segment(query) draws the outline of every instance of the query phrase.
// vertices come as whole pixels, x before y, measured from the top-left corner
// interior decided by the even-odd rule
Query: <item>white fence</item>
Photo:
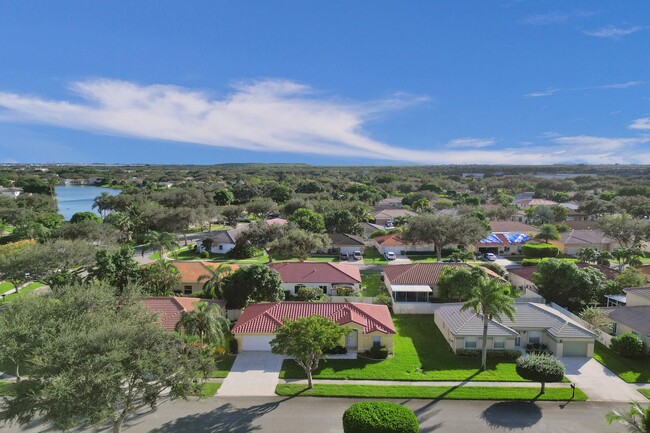
[[[226,312],[228,320],[233,321],[237,320],[241,317],[243,309],[234,309],[232,310],[227,310]]]
[[[431,303],[426,302],[418,303],[402,303],[394,302],[392,306],[393,310],[395,314],[433,314],[438,306],[438,305]]]
[[[327,299],[328,302],[345,302],[364,303],[373,304],[376,298],[374,297],[366,297],[344,296],[329,296]]]

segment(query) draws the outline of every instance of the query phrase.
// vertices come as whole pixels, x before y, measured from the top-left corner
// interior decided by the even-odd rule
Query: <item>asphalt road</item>
[[[344,411],[355,400],[334,398],[233,398],[218,397],[206,400],[166,402],[155,412],[141,414],[126,421],[123,432],[184,433],[236,433],[253,432],[276,433],[342,433],[341,418]],[[572,402],[564,406],[557,402],[524,403],[512,402],[447,401],[413,400],[391,400],[413,409],[420,422],[422,433],[439,432],[449,433],[472,432],[524,432],[528,433],[623,432],[616,426],[608,426],[603,415],[615,405],[606,403],[584,403]],[[0,431],[4,433],[47,431],[47,426],[33,424],[22,430],[16,426],[0,425]]]

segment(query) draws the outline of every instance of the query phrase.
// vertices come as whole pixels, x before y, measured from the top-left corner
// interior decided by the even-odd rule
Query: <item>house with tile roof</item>
[[[535,198],[529,199],[515,200],[515,205],[519,206],[520,208],[525,209],[535,206],[549,206],[558,205],[559,203],[551,200]]]
[[[551,244],[557,246],[562,254],[576,255],[579,249],[584,248],[592,248],[599,251],[612,251],[621,246],[617,241],[605,235],[602,231],[596,230],[571,230],[571,231],[560,234],[560,239],[548,241]]]
[[[432,244],[416,242],[416,243],[405,241],[400,232],[390,234],[376,237],[370,241],[371,245],[376,247],[380,254],[384,255],[389,252],[392,252],[398,256],[406,255],[409,252],[430,252],[431,254],[435,254],[435,245]]]
[[[501,350],[523,349],[530,345],[544,345],[557,356],[592,357],[597,335],[571,318],[545,304],[523,302],[514,304],[516,312],[514,321],[505,316],[498,320],[489,320],[487,344],[488,349]],[[482,348],[483,330],[483,317],[477,315],[470,310],[462,311],[463,303],[441,304],[435,310],[434,321],[454,352],[460,349],[478,349]]]
[[[346,302],[340,303],[280,302],[252,304],[246,307],[241,316],[231,331],[239,343],[240,350],[247,351],[271,351],[270,342],[275,336],[275,332],[287,318],[292,320],[317,315],[327,318],[338,324],[350,328],[350,333],[340,341],[350,351],[364,352],[374,346],[385,346],[391,353],[393,349],[393,337],[396,332],[388,307],[384,305],[363,304]]]
[[[191,297],[151,297],[142,299],[143,305],[151,312],[158,315],[161,326],[167,330],[173,331],[183,313],[187,313],[195,310],[197,302],[206,302],[209,304],[217,304],[225,311],[225,301],[219,300],[210,300]]]
[[[508,268],[508,280],[514,287],[520,290],[528,289],[536,292],[536,287],[532,280],[532,276],[537,270],[537,266],[523,266],[525,267],[513,268]],[[588,267],[596,269],[603,273],[607,280],[613,280],[621,273],[617,270],[600,264],[592,264],[581,262],[576,263],[576,265],[581,268],[586,268]]]
[[[394,302],[400,303],[421,302],[429,302],[430,298],[438,298],[438,281],[444,269],[450,267],[455,268],[459,267],[472,268],[473,266],[466,263],[450,263],[436,262],[434,263],[426,263],[404,264],[386,266],[383,271],[385,285]],[[502,278],[492,271],[486,268],[482,268],[490,277],[495,278]]]
[[[475,251],[481,254],[492,253],[498,255],[518,255],[522,254],[522,248],[524,244],[532,240],[531,236],[525,233],[515,232],[503,232],[497,233],[493,232],[472,246]]]
[[[214,274],[214,270],[218,269],[219,263],[202,261],[179,261],[171,261],[172,265],[179,271],[181,281],[174,292],[180,294],[189,295],[203,291],[203,284],[207,281],[206,276],[210,277]],[[237,265],[228,265],[233,272],[240,267]]]
[[[281,262],[269,263],[269,267],[279,273],[286,296],[295,296],[297,288],[304,287],[320,288],[325,295],[336,296],[338,288],[352,288],[356,291],[360,290],[361,276],[358,266],[336,263],[300,261],[302,262]]]
[[[607,316],[607,320],[611,325],[611,334],[616,336],[631,332],[637,335],[644,340],[649,351],[650,351],[650,287],[642,287],[638,288],[631,288],[625,289],[625,306],[607,307],[601,308]]]

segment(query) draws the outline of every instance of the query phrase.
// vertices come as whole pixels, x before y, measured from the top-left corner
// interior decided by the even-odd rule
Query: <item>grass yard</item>
[[[0,294],[4,293],[14,288],[13,284],[12,284],[9,282],[0,282]]]
[[[388,260],[382,255],[379,252],[376,248],[367,248],[363,254],[363,258],[364,264],[368,265],[383,264],[388,264]]]
[[[222,385],[221,383],[211,382],[207,382],[202,384],[200,393],[197,396],[201,398],[207,398],[214,397],[216,393],[221,386]]]
[[[622,379],[629,383],[650,383],[650,356],[646,356],[645,358],[636,360],[628,359],[621,357],[599,342],[596,342],[593,357],[599,362],[616,374]]]
[[[355,360],[323,360],[313,377],[320,379],[354,379],[387,380],[458,381],[468,380],[477,381],[525,381],[515,372],[515,361],[488,359],[488,370],[479,372],[480,358],[461,357],[452,353],[446,341],[435,325],[432,315],[401,315],[393,318],[398,333],[394,338],[395,355],[382,361],[359,358]],[[292,360],[284,360],[280,378],[304,379],[306,377],[303,370]]]
[[[565,401],[571,399],[572,390],[568,388],[546,388],[545,394],[539,394],[541,387],[492,387],[472,386],[458,387],[436,386],[413,386],[409,385],[385,386],[379,385],[315,384],[311,390],[307,389],[306,385],[290,384],[279,384],[276,389],[276,393],[282,396],[309,396],[332,397],[373,398],[443,399],[460,400],[488,400]],[[576,389],[573,401],[584,401],[588,398],[580,389]]]
[[[37,289],[43,286],[43,284],[38,282],[33,282],[28,285],[20,289],[19,288],[19,293],[13,293],[5,297],[5,302],[9,302],[18,298],[24,296]]]
[[[365,288],[361,295],[365,297],[374,297],[381,293],[385,291],[382,288],[381,273],[373,271],[361,271],[362,282],[361,285]]]
[[[0,381],[0,397],[3,396],[9,396],[13,395],[13,383],[6,381]]]
[[[225,378],[228,374],[237,356],[233,356],[226,354],[223,358],[217,361],[218,370],[215,370],[209,377],[216,378]]]
[[[650,389],[639,389],[638,391],[642,394],[649,399],[650,399]]]
[[[417,255],[407,255],[411,262],[416,263],[430,263],[437,262],[437,256],[435,255],[431,256]]]

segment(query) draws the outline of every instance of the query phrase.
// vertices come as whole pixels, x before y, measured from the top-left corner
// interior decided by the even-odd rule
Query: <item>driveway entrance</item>
[[[278,383],[279,375],[284,357],[263,351],[245,351],[239,353],[229,373],[217,393],[220,396],[275,396],[275,389]]]
[[[637,401],[641,402],[648,401],[632,385],[625,382],[593,358],[579,357],[561,357],[560,360],[566,367],[566,371],[565,375],[570,381],[574,383],[588,395],[590,401],[602,401],[625,402]]]

